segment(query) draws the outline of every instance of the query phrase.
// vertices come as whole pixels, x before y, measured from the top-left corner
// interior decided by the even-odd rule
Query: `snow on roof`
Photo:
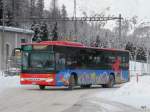
[[[14,27],[0,26],[0,31],[4,31],[2,30],[9,32],[14,32],[28,34],[33,34],[35,32],[31,30],[18,28]]]

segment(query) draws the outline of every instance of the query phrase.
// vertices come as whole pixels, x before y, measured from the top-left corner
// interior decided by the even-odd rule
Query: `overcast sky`
[[[150,0],[76,0],[77,2],[77,16],[82,16],[82,12],[85,11],[86,11],[89,16],[93,15],[95,13],[99,13],[103,12],[110,7],[109,11],[106,11],[106,15],[107,14],[118,16],[120,12],[124,18],[129,18],[136,15],[138,16],[140,20],[149,21],[150,21]],[[73,7],[74,0],[58,0],[58,4],[60,8],[61,7],[63,3],[66,6],[67,10],[69,16],[73,16],[74,5]],[[51,0],[45,0],[45,5],[46,9],[48,9],[50,4]]]

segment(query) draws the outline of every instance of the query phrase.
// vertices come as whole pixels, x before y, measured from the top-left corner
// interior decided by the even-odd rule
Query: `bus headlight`
[[[46,82],[53,82],[55,80],[53,79],[47,79]]]
[[[24,78],[19,79],[22,81],[24,81]]]

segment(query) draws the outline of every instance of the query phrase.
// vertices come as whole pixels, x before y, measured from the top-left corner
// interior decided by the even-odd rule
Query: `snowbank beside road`
[[[2,73],[4,72],[0,71],[0,77],[4,74]]]
[[[19,76],[11,76],[5,77],[1,75],[0,76],[0,92],[2,92],[6,89],[16,87],[20,87]]]
[[[129,105],[133,106],[137,108],[146,108],[150,109],[150,76],[141,76],[143,77],[139,77],[139,81],[137,84],[136,79],[136,77],[132,77],[130,82],[125,84],[120,88],[115,91],[109,92],[110,93],[103,92],[99,94],[95,95],[98,97],[105,98],[109,100],[115,101]]]

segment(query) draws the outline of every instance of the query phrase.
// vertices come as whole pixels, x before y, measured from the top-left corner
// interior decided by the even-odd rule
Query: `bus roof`
[[[84,47],[84,45],[80,43],[76,42],[62,41],[41,41],[43,42],[35,43],[23,43],[20,45],[51,45],[64,46],[69,46],[72,47],[70,46],[75,47]]]
[[[92,47],[85,46],[84,44],[78,42],[64,41],[41,41],[43,42],[35,43],[23,43],[20,45],[49,45],[62,46],[71,47],[86,48],[93,49],[102,50],[113,51],[117,51],[130,52],[127,50],[118,49],[112,48],[106,48]]]

